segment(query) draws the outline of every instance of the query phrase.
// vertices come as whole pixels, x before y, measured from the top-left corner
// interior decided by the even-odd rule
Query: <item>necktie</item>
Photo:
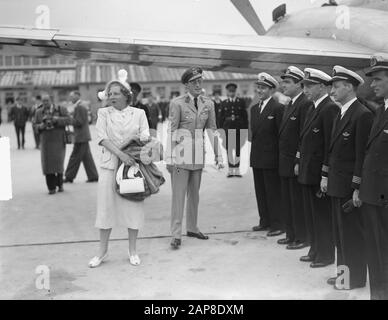
[[[283,118],[281,119],[285,120],[286,119],[290,109],[291,109],[293,104],[292,100],[291,100],[288,105],[289,106],[286,106],[283,114]]]
[[[198,98],[196,97],[194,97],[194,105],[197,110],[198,110]]]
[[[260,100],[258,106],[258,107],[260,111],[261,114],[263,110],[262,108],[263,102],[264,101]]]

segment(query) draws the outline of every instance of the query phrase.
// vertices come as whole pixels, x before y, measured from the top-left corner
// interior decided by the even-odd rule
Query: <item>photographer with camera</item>
[[[46,176],[46,181],[49,192],[50,195],[55,194],[58,187],[58,192],[63,192],[63,181],[64,161],[66,148],[65,139],[65,127],[71,123],[71,119],[66,108],[52,104],[52,100],[48,94],[44,94],[42,97],[42,107],[37,110],[35,116],[35,124],[40,135],[41,143],[41,158],[43,174]]]

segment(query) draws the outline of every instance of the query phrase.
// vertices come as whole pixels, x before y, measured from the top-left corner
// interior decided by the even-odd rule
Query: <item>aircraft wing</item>
[[[302,38],[232,34],[233,29],[229,25],[234,22],[247,24],[230,2],[226,2],[230,7],[230,11],[224,11],[224,15],[231,14],[234,20],[221,26],[212,12],[208,13],[210,20],[205,15],[208,2],[202,3],[203,7],[196,7],[191,0],[171,0],[162,2],[167,8],[162,16],[155,11],[161,1],[142,0],[144,2],[111,0],[108,7],[106,1],[98,0],[68,0],[64,1],[46,0],[47,5],[40,5],[41,0],[1,0],[0,5],[0,55],[31,55],[41,57],[57,55],[65,55],[80,59],[88,59],[100,62],[113,62],[172,67],[185,67],[193,65],[201,65],[204,69],[251,73],[255,73],[259,71],[278,72],[290,65],[302,67],[308,66],[319,68],[329,71],[333,65],[337,64],[358,70],[368,66],[371,49],[355,44],[332,39]],[[148,13],[133,10],[134,6],[149,6],[149,19],[137,19]],[[167,24],[172,21],[176,23],[175,32],[167,31]],[[203,32],[189,32],[188,26],[195,23],[195,28]],[[221,34],[220,29],[230,31],[227,35]],[[177,16],[176,12],[184,12],[187,16]],[[198,19],[200,14],[204,16],[205,22]],[[196,0],[195,4],[202,2]]]

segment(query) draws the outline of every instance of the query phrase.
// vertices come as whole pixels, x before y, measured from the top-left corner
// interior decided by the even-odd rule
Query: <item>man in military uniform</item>
[[[326,192],[331,198],[331,202],[335,244],[337,253],[337,273],[339,277],[343,272],[345,277],[350,276],[344,284],[337,281],[337,277],[328,279],[328,284],[333,285],[335,289],[350,289],[364,287],[366,282],[366,267],[365,246],[362,225],[362,216],[359,207],[361,203],[358,198],[358,192],[361,180],[361,172],[365,154],[366,145],[373,119],[372,112],[358,101],[356,94],[358,86],[363,84],[364,80],[356,73],[341,66],[334,66],[333,73],[331,95],[341,106],[341,110],[334,122],[329,150],[328,178],[322,179],[321,188],[322,192]],[[345,273],[342,266],[348,268]]]
[[[371,60],[371,68],[366,73],[367,76],[372,77],[372,81],[371,85],[377,97],[384,98],[384,106],[378,109],[370,133],[367,144],[367,148],[362,172],[359,196],[363,204],[361,208],[364,219],[364,227],[366,239],[367,263],[368,265],[371,299],[388,299],[388,54],[375,54]]]
[[[282,76],[282,83],[283,93],[291,99],[285,110],[279,132],[279,173],[281,181],[281,190],[283,207],[284,221],[286,233],[286,238],[277,240],[279,244],[286,244],[288,249],[301,249],[307,246],[306,239],[306,228],[303,207],[302,189],[298,182],[294,172],[295,156],[298,146],[300,133],[304,123],[307,110],[312,106],[312,102],[304,95],[302,81],[305,73],[295,66],[290,66]]]
[[[132,100],[133,98],[132,106],[136,108],[144,110],[146,115],[149,127],[150,128],[152,129],[152,122],[150,117],[150,113],[148,107],[140,102],[140,100],[138,100],[138,97],[142,89],[139,83],[135,82],[131,82],[130,85],[130,86],[133,96]]]
[[[310,267],[315,268],[324,267],[330,264],[334,263],[335,256],[330,201],[326,194],[321,192],[320,186],[322,175],[327,177],[328,159],[330,140],[333,122],[339,111],[339,107],[332,101],[328,94],[328,86],[330,85],[331,77],[320,70],[309,68],[304,69],[305,76],[304,81],[304,92],[309,99],[313,101],[314,105],[309,110],[301,134],[300,142],[296,157],[295,174],[298,175],[298,182],[302,184],[302,190],[307,232],[310,248],[308,255],[300,257],[300,261],[311,262]]]
[[[247,138],[248,118],[244,100],[236,97],[237,84],[230,83],[226,85],[227,94],[228,98],[221,103],[221,112],[219,126],[224,129],[225,137],[224,141],[225,143],[224,147],[226,148],[228,157],[228,163],[229,169],[227,177],[241,177],[239,168],[240,166],[240,158],[241,148]],[[243,141],[241,146],[241,140]]]
[[[202,69],[198,67],[192,67],[184,72],[181,79],[186,88],[187,93],[172,100],[170,105],[169,116],[167,159],[167,168],[171,174],[172,190],[171,227],[172,236],[171,247],[177,250],[181,244],[182,221],[186,195],[187,194],[186,216],[187,236],[205,240],[209,238],[198,230],[197,224],[199,197],[199,191],[204,163],[204,129],[208,129],[207,132],[215,154],[215,161],[218,168],[223,168],[221,152],[218,143],[218,138],[215,132],[217,129],[214,105],[211,99],[205,96],[201,95],[202,89]]]
[[[250,160],[250,164],[253,170],[255,191],[260,219],[260,225],[252,227],[254,231],[260,231],[270,229],[266,236],[277,236],[283,233],[283,226],[281,218],[281,198],[279,195],[280,185],[280,181],[278,169],[279,153],[278,136],[283,113],[283,106],[275,100],[272,96],[278,84],[277,80],[267,73],[262,72],[258,76],[258,80],[255,82],[257,86],[256,91],[259,99],[259,103],[251,107],[251,128],[252,136]]]

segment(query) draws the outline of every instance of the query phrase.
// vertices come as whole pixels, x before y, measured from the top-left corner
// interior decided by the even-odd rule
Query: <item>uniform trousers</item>
[[[349,269],[349,283],[351,287],[360,287],[365,286],[366,278],[366,257],[364,236],[362,218],[362,214],[360,208],[356,208],[351,212],[347,213],[343,211],[342,207],[348,200],[352,198],[351,194],[345,198],[331,197],[333,218],[333,232],[337,255],[337,267],[342,266],[347,266]]]
[[[68,165],[65,173],[66,179],[70,180],[74,180],[78,172],[81,162],[83,163],[87,176],[89,180],[98,180],[98,173],[90,149],[89,142],[81,142],[79,143],[74,143],[73,151],[70,157]]]
[[[61,187],[63,184],[63,174],[61,173],[57,173],[53,174],[47,174],[45,175],[46,179],[46,183],[49,190],[56,190],[56,187]]]
[[[369,276],[371,300],[388,300],[388,207],[382,207],[364,203],[361,208],[363,216],[366,244],[367,260]]]
[[[182,232],[182,222],[185,203],[186,196],[187,194],[186,215],[186,228],[187,232],[192,232],[196,233],[199,232],[197,224],[198,215],[199,195],[202,173],[202,169],[196,170],[190,170],[174,167],[171,174],[172,190],[171,225],[171,231],[173,238],[180,239]]]
[[[286,237],[290,239],[290,241],[302,242],[306,242],[306,226],[304,214],[303,201],[302,190],[301,186],[298,182],[296,177],[280,177],[281,185],[281,189],[283,208],[283,219],[285,227]]]
[[[265,169],[253,168],[255,191],[261,226],[269,227],[272,230],[283,230],[284,226],[283,226],[281,217],[282,215],[282,202],[280,190],[280,180],[278,172],[278,169]]]
[[[333,236],[332,218],[330,198],[327,196],[319,198],[315,195],[320,188],[320,185],[302,185],[303,202],[305,217],[308,241],[311,246],[308,255],[315,260],[313,262],[329,263],[333,263],[335,258],[335,250]]]
[[[15,125],[15,129],[17,137],[18,148],[20,148],[22,146],[24,149],[25,141],[25,125]]]

